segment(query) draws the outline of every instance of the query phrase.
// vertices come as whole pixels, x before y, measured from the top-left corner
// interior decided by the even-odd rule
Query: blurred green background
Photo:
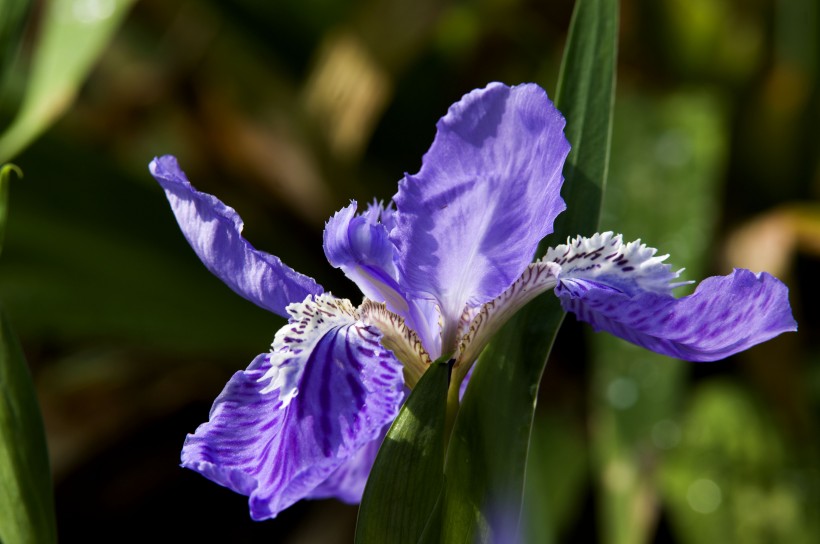
[[[146,164],[156,155],[174,153],[198,188],[215,194],[242,214],[248,239],[341,296],[359,299],[358,290],[324,260],[320,239],[325,218],[350,200],[390,199],[403,172],[415,172],[434,135],[435,122],[459,96],[492,80],[537,82],[553,94],[573,1],[489,0],[438,2],[431,0],[259,0],[0,0],[0,164],[13,160],[26,176],[11,183],[9,216],[0,268],[0,300],[24,346],[43,410],[53,468],[60,539],[64,542],[194,541],[350,542],[357,509],[331,501],[302,502],[271,522],[251,523],[245,499],[177,466],[183,437],[205,421],[211,403],[230,375],[268,347],[282,320],[239,298],[206,271],[186,244]],[[567,320],[544,376],[528,469],[524,541],[625,543],[674,542],[811,543],[820,535],[820,349],[818,339],[820,287],[820,44],[817,0],[623,0],[612,158],[602,226],[657,247],[692,280],[742,267],[772,272],[787,284],[800,330],[716,364],[688,364],[659,357]]]

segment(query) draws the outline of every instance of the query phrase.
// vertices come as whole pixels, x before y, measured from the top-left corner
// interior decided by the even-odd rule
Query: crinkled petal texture
[[[565,310],[575,313],[578,318],[591,324],[597,331],[604,330],[633,343],[668,356],[691,361],[712,361],[724,358],[788,331],[795,331],[797,327],[788,302],[788,289],[783,283],[767,273],[755,274],[745,269],[736,269],[731,275],[711,277],[703,281],[692,295],[678,299],[668,294],[646,291],[630,295],[610,285],[587,279],[559,281],[556,291]]]
[[[163,156],[153,160],[150,165],[150,171],[163,188],[185,238],[208,269],[238,294],[260,306],[281,316],[287,317],[286,306],[292,302],[300,301],[310,294],[317,295],[322,293],[324,289],[312,279],[297,272],[283,264],[279,258],[257,250],[241,236],[243,225],[242,220],[233,209],[211,195],[197,191],[190,183],[173,156]]]
[[[566,207],[560,196],[562,181],[561,170],[570,147],[562,132],[566,122],[539,86],[531,84],[510,87],[495,83],[466,95],[439,121],[435,139],[418,174],[404,176],[395,199],[397,228],[390,234],[399,249],[398,267],[402,283],[411,297],[432,298],[438,302],[444,320],[446,341],[451,341],[465,306],[477,306],[496,297],[517,279],[532,259],[539,241],[552,231],[554,218]]]
[[[281,511],[302,498],[317,496],[338,496],[341,500],[354,501],[362,486],[362,474],[333,474],[353,458],[346,471],[357,466],[363,471],[372,453],[373,443],[397,414],[403,397],[402,366],[381,344],[378,331],[359,322],[349,302],[323,295],[288,307],[293,317],[288,326],[290,356],[264,355],[257,357],[246,371],[235,374],[215,402],[208,421],[185,439],[181,464],[235,491],[249,496],[251,518],[258,520],[274,517]],[[288,371],[287,384],[296,376],[295,390],[282,395],[279,389],[265,392],[270,381],[275,381],[278,374],[270,371],[274,364],[302,365],[300,372]]]

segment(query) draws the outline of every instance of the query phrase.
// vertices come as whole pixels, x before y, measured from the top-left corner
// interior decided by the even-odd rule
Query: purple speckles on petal
[[[379,332],[357,321],[349,302],[324,295],[289,308],[295,320],[313,320],[306,329],[305,342],[311,348],[296,358],[276,352],[258,357],[246,372],[237,373],[217,400],[211,413],[211,419],[186,439],[182,464],[235,491],[250,495],[251,516],[255,519],[275,517],[281,510],[322,488],[320,495],[329,497],[336,488],[344,500],[352,500],[361,482],[349,475],[332,485],[322,483],[350,459],[359,456],[359,451],[381,436],[383,429],[396,415],[403,397],[402,366],[378,342]],[[275,364],[302,368],[288,376],[297,392],[287,404],[281,401],[279,388],[268,390],[269,384],[279,378]],[[286,351],[288,347],[274,342],[274,346]],[[360,347],[374,355],[366,357]],[[320,325],[318,315],[325,315]],[[369,450],[361,455],[368,456],[373,453]]]

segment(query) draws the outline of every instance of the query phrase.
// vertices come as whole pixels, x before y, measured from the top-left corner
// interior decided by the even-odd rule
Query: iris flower
[[[771,275],[736,269],[731,275],[706,279],[690,297],[674,298],[678,275],[653,249],[610,232],[572,239],[533,262],[539,241],[552,232],[554,220],[566,207],[560,195],[563,165],[570,147],[563,133],[565,121],[542,89],[532,83],[513,87],[495,83],[463,96],[438,123],[435,139],[416,175],[405,175],[391,204],[370,203],[360,214],[354,201],[327,220],[324,233],[324,251],[331,265],[341,269],[361,290],[365,298],[360,307],[331,295],[312,279],[289,268],[276,257],[253,248],[241,235],[243,224],[236,212],[213,196],[195,190],[172,156],[156,158],[149,169],[162,186],[185,237],[207,268],[241,296],[289,320],[276,334],[270,350],[256,357],[247,369],[234,374],[214,403],[209,420],[185,439],[181,465],[248,497],[252,519],[271,518],[300,499],[332,497],[358,503],[378,448],[406,395],[433,359],[454,359],[452,374],[456,389],[495,331],[533,297],[552,289],[568,312],[600,329],[661,354],[692,361],[709,361],[723,358],[797,327],[789,308],[787,287]]]

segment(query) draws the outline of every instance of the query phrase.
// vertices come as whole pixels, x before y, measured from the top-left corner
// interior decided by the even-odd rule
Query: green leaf
[[[33,385],[21,350],[4,316],[0,313],[0,540],[6,544],[35,544],[56,542],[56,524],[53,506],[53,491],[44,429]]]
[[[548,353],[564,315],[556,297],[542,297],[535,300],[505,325],[479,359],[457,417],[447,456],[445,471],[446,476],[442,518],[446,521],[441,528],[442,542],[514,542],[521,508],[525,468],[538,386]]]
[[[566,236],[590,235],[597,231],[603,195],[607,180],[612,130],[612,116],[615,94],[618,16],[618,0],[578,0],[572,18],[559,77],[555,103],[567,120],[566,135],[572,147],[563,171],[565,179],[562,193],[568,205],[567,209],[557,218],[553,244],[563,243]]]
[[[441,506],[442,542],[513,542],[517,537],[529,441],[538,386],[554,339],[564,316],[556,297],[546,296],[534,300],[502,329],[478,361],[455,423],[445,464],[445,488]],[[564,170],[565,182],[562,194],[569,208],[560,217],[550,241],[579,233],[591,233],[596,230],[607,172],[615,78],[618,2],[614,0],[581,0],[576,4],[562,66],[556,103],[567,119],[566,134],[573,148]]]
[[[22,177],[22,171],[16,166],[12,164],[7,164],[0,167],[0,254],[2,250],[5,237],[5,230],[8,213],[8,186],[12,171],[19,177]]]
[[[80,85],[132,4],[134,0],[111,0],[107,2],[79,2],[72,0],[53,0],[46,4],[40,31],[32,53],[31,70],[26,93],[16,118],[0,137],[0,163],[8,161],[45,130],[72,102]]]
[[[446,400],[450,370],[446,360],[440,359],[432,364],[416,385],[390,429],[380,449],[367,482],[358,516],[356,535],[356,543],[416,543],[422,534],[442,488],[444,457],[444,439]]]
[[[2,87],[6,80],[7,71],[12,63],[20,48],[20,42],[25,26],[26,20],[32,4],[31,0],[0,0],[0,12],[2,16],[0,20],[0,96],[2,96]]]
[[[588,447],[584,438],[583,427],[577,424],[576,418],[551,411],[538,413],[534,421],[527,464],[524,503],[521,526],[522,535],[521,542],[545,544],[563,542],[562,538],[582,507],[589,478],[588,463]]]

